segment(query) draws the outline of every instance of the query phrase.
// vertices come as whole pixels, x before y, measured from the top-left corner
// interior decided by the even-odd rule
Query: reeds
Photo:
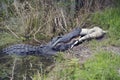
[[[41,0],[28,0],[30,1],[25,0],[21,1],[17,0],[11,0],[13,1],[8,1],[4,2],[3,0],[2,5],[2,6],[5,11],[5,15],[4,20],[5,21],[4,25],[9,27],[10,31],[14,32],[14,33],[20,37],[29,37],[35,39],[36,41],[40,41],[37,39],[42,38],[38,35],[43,35],[48,38],[51,37],[56,36],[54,35],[59,35],[63,34],[67,32],[72,28],[76,26],[83,26],[85,22],[85,21],[88,17],[91,12],[101,9],[101,7],[104,7],[104,2],[108,1],[106,0],[79,0],[77,4],[77,0],[75,1],[65,1],[45,0],[47,1]]]

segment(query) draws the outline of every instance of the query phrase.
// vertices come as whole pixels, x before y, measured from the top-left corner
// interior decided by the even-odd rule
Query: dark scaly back
[[[14,54],[22,56],[31,55],[41,55],[43,56],[46,55],[44,56],[49,55],[55,55],[56,53],[56,51],[52,50],[51,47],[47,46],[48,45],[42,46],[34,46],[26,44],[15,44],[17,45],[12,45],[8,47],[4,48],[3,48],[1,52],[2,52],[2,54],[6,55],[10,55]]]
[[[2,54],[6,54],[11,55],[11,54],[22,55],[22,56],[25,55],[30,55],[31,53],[31,55],[35,53],[37,48],[37,46],[34,46],[26,44],[15,44],[17,45],[12,45],[8,47],[2,49]]]

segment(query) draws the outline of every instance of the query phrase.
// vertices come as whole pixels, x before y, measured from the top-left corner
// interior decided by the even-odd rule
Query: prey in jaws
[[[105,33],[106,33],[108,32],[101,29],[102,28],[95,26],[97,27],[94,27],[90,29],[81,29],[80,36],[83,36],[81,37],[77,40],[74,42],[75,43],[71,45],[71,49],[72,48],[77,44],[84,41],[85,40],[96,38],[102,37]]]

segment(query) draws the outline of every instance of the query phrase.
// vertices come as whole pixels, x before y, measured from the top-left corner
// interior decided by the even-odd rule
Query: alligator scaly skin
[[[67,34],[60,37],[53,38],[53,40],[46,45],[41,46],[40,44],[40,46],[36,46],[25,44],[20,44],[12,45],[3,49],[2,48],[1,54],[5,54],[12,55],[13,54],[25,56],[23,55],[44,55],[42,56],[47,55],[57,55],[55,54],[59,51],[64,51],[69,49],[74,42],[68,42],[70,41],[74,38],[80,35],[81,29],[79,28],[77,28],[75,29],[71,32]]]
[[[37,47],[35,46],[33,46],[25,44],[18,44],[14,45],[7,47],[2,50],[2,53],[11,55],[12,54],[25,55],[30,54],[37,53]]]
[[[12,55],[13,54],[24,56],[27,55],[51,55],[55,54],[56,51],[53,51],[50,47],[46,46],[34,46],[26,44],[15,44],[17,45],[13,45],[3,49],[2,52],[4,54]]]

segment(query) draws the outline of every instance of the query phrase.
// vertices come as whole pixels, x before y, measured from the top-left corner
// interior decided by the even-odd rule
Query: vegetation
[[[120,39],[119,35],[120,37],[120,29],[119,31],[120,26],[119,21],[120,19],[119,18],[120,16],[119,15],[120,13],[119,8],[108,8],[110,9],[105,9],[105,11],[103,12],[97,12],[94,14],[93,15],[92,19],[95,24],[102,25],[100,26],[108,31],[108,33],[109,39],[105,41],[107,41],[107,44],[114,45],[120,45],[119,41]]]
[[[90,28],[92,25],[99,26],[108,32],[104,37],[102,40],[93,40],[87,43],[89,43],[89,47],[94,50],[95,53],[90,54],[93,55],[84,61],[86,62],[81,63],[80,59],[81,57],[77,58],[79,57],[74,56],[74,52],[72,53],[67,53],[69,52],[62,53],[60,52],[57,57],[51,57],[49,58],[37,56],[27,56],[23,57],[14,55],[12,56],[1,56],[0,59],[0,79],[5,80],[60,80],[120,80],[120,54],[112,53],[114,52],[103,51],[101,48],[103,47],[116,46],[120,49],[120,22],[119,24],[120,18],[120,5],[119,7],[120,1],[118,0],[83,0],[85,5],[81,2],[80,6],[80,9],[75,9],[75,1],[73,0],[69,1],[63,0],[62,1],[58,0],[45,0],[47,1],[41,0],[0,0],[0,37],[1,35],[0,42],[0,48],[2,48],[11,44],[22,43],[27,43],[35,45],[36,44],[45,43],[49,41],[52,37],[66,33],[76,26],[78,26]],[[108,3],[110,4],[108,5],[104,5]],[[97,51],[97,48],[99,48],[99,51]]]
[[[84,63],[85,64],[80,64],[78,59],[77,58],[73,58],[69,60],[66,60],[57,64],[56,65],[56,66],[55,70],[52,70],[54,71],[49,74],[53,74],[48,77],[50,78],[46,80],[118,80],[120,79],[120,75],[118,74],[118,70],[120,66],[119,64],[120,60],[120,55],[114,54],[109,52],[101,51],[102,52],[98,52]]]

